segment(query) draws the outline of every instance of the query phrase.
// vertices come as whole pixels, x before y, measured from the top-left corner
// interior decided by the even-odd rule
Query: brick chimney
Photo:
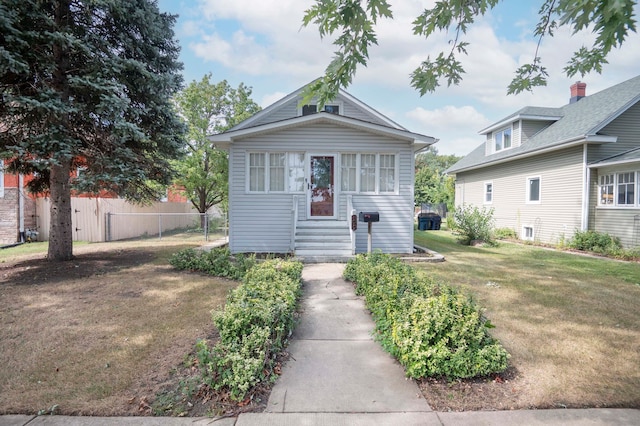
[[[571,94],[570,103],[574,103],[586,96],[586,83],[585,83],[578,81],[577,82],[570,86]]]

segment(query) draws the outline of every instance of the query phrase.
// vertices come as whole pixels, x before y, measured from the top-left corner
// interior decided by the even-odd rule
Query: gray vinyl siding
[[[521,123],[522,122],[518,121],[512,124],[512,147],[514,148],[520,146],[521,144],[522,137],[521,136]]]
[[[589,162],[599,161],[618,154],[640,147],[640,103],[635,104],[602,129],[598,134],[617,136],[617,141],[614,143],[605,143],[598,145],[589,146],[588,156]]]
[[[596,211],[594,222],[595,229],[600,232],[606,233],[619,237],[624,248],[632,248],[640,246],[640,208],[610,208],[598,207]]]
[[[581,228],[582,194],[582,146],[552,153],[515,161],[474,171],[458,173],[456,177],[456,206],[463,203],[484,207],[493,207],[497,227],[505,227],[513,229],[521,236],[523,226],[530,226],[534,228],[534,236],[536,240],[547,243],[556,243],[563,238],[570,238],[575,230]],[[541,181],[540,204],[531,204],[526,202],[526,187],[528,178],[540,176]],[[484,204],[484,182],[491,182],[493,186],[493,200],[491,204]]]
[[[521,136],[520,144],[523,145],[533,136],[540,131],[545,128],[554,123],[550,121],[549,122],[545,121],[531,121],[523,120],[521,127]]]
[[[246,192],[246,153],[251,152],[302,152],[324,154],[332,154],[364,152],[369,153],[392,153],[398,155],[398,194],[352,194],[353,205],[357,211],[376,210],[380,212],[381,221],[373,225],[374,233],[373,246],[386,252],[411,253],[413,245],[413,151],[408,142],[396,140],[387,137],[329,124],[317,124],[254,136],[234,141],[230,149],[230,182],[229,186],[230,248],[232,252],[290,252],[294,196],[298,197],[299,219],[306,220],[306,195],[302,193],[274,193],[260,194]],[[357,233],[357,252],[367,251],[366,224],[360,223]],[[338,219],[347,222],[347,193],[338,193]],[[335,183],[339,192],[340,169],[336,167]]]

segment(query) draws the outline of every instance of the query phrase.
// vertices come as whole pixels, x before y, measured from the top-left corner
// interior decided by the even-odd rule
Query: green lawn
[[[603,406],[640,406],[640,264],[586,256],[526,245],[501,243],[496,247],[473,247],[458,245],[451,234],[445,231],[415,231],[415,243],[445,255],[446,262],[416,265],[437,279],[451,284],[469,294],[485,309],[485,314],[496,327],[492,332],[512,354],[511,363],[519,372],[518,385],[525,400],[520,401],[522,407]]]

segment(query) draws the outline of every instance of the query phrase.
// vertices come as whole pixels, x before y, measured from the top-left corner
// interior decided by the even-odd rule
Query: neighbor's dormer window
[[[498,131],[494,132],[494,152],[498,152],[507,149],[511,148],[512,141],[511,139],[512,131],[511,126]]]

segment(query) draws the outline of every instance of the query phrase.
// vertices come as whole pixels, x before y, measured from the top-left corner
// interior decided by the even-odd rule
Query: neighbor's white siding
[[[571,237],[576,229],[581,228],[582,178],[582,146],[568,149],[486,168],[482,170],[458,173],[456,177],[456,206],[461,205],[463,200],[459,197],[463,194],[464,203],[484,207],[493,207],[496,226],[512,228],[520,235],[524,226],[534,227],[535,240],[548,243],[556,243],[561,239]],[[539,176],[541,180],[541,199],[539,203],[533,204],[526,202],[526,192],[527,178]],[[488,206],[484,204],[484,183],[489,181],[493,182],[493,202]]]
[[[405,253],[413,252],[413,150],[409,143],[370,133],[363,132],[330,124],[317,124],[234,141],[230,149],[230,182],[229,186],[230,248],[232,252],[289,252],[291,245],[291,229],[293,218],[293,198],[297,195],[300,220],[306,220],[306,197],[305,193],[291,194],[259,194],[246,192],[246,153],[258,151],[275,152],[301,152],[338,155],[343,152],[390,153],[398,155],[399,177],[399,193],[374,195],[353,194],[353,206],[358,211],[376,210],[380,212],[380,222],[373,225],[373,249],[379,248],[386,252]],[[339,194],[339,167],[336,167],[335,180],[339,203],[338,219],[347,222],[347,194]],[[357,252],[367,251],[367,234],[366,224],[360,223],[357,232]]]

